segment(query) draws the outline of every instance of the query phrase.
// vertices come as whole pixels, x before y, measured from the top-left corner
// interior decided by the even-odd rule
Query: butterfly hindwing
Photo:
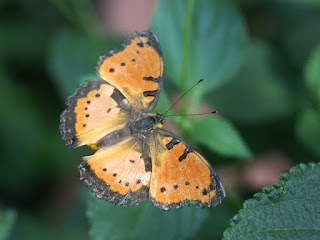
[[[73,95],[68,98],[67,102],[68,108],[60,115],[60,131],[62,135],[62,139],[66,142],[67,146],[71,148],[87,144],[94,144],[98,142],[98,140],[112,132],[123,128],[128,121],[131,107],[127,103],[125,97],[114,87],[110,85],[105,81],[101,80],[89,80],[84,84],[79,86]]]
[[[157,38],[152,31],[148,30],[140,33],[136,33],[133,38],[126,41],[123,45],[125,48],[121,51],[112,51],[110,55],[103,55],[99,58],[99,62],[96,69],[98,74],[109,83],[117,88],[127,99],[132,107],[137,110],[151,112],[158,101],[162,86],[163,78],[163,60],[159,42]]]
[[[150,187],[150,198],[155,206],[165,209],[178,208],[186,204],[192,203],[202,207],[209,206],[215,206],[220,203],[225,196],[224,188],[216,174],[212,169],[210,165],[192,146],[182,139],[170,132],[162,129],[157,129],[154,134],[153,138],[150,142],[150,146],[152,154],[152,173]]]
[[[112,202],[118,205],[135,205],[143,202],[149,198],[149,189],[151,173],[151,163],[149,146],[140,140],[130,137],[129,137],[111,146],[101,148],[92,156],[85,157],[79,168],[81,177],[87,184],[93,188],[93,191],[98,198],[102,198],[109,202]]]

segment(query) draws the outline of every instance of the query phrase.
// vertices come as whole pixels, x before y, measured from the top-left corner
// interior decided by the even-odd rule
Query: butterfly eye
[[[161,124],[165,124],[166,120],[167,119],[162,119]]]

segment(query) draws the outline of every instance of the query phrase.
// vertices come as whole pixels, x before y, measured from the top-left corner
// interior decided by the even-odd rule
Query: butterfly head
[[[165,122],[166,121],[164,115],[162,113],[158,112],[155,116],[156,122],[157,124],[155,125],[159,128],[162,128],[162,126]]]

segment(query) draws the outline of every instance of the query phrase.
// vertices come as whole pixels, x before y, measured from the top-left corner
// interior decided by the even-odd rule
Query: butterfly
[[[150,29],[136,34],[124,42],[122,51],[112,50],[109,55],[100,55],[96,71],[103,80],[89,80],[78,87],[73,95],[68,97],[66,103],[68,107],[60,116],[60,131],[63,139],[69,148],[88,145],[97,150],[93,155],[84,157],[79,167],[80,177],[88,186],[92,186],[92,191],[97,197],[118,205],[134,205],[142,203],[150,199],[153,205],[164,210],[179,208],[191,203],[201,207],[213,207],[220,203],[225,196],[225,191],[217,175],[210,165],[196,149],[183,139],[171,132],[161,128],[166,118],[161,113],[151,114],[159,99],[163,83],[164,66],[161,48],[157,37]]]

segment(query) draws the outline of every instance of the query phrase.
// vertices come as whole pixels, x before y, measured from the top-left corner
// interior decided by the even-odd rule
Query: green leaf
[[[287,83],[286,78],[279,71],[281,62],[275,69],[275,63],[278,59],[273,49],[268,45],[262,42],[254,41],[251,45],[248,52],[248,57],[244,66],[235,79],[216,91],[212,91],[206,95],[206,101],[226,116],[242,123],[251,124],[257,124],[268,123],[288,116],[294,111],[294,99],[289,91],[290,87]]]
[[[16,217],[16,212],[12,210],[9,210],[5,211],[1,210],[0,213],[0,240],[4,240],[8,239],[10,233],[12,229],[12,227]]]
[[[191,13],[191,26],[185,39],[184,32],[188,1],[182,0],[170,1],[172,0],[162,0],[155,12],[153,17],[152,28],[159,38],[164,54],[165,72],[180,88],[185,89],[184,85],[189,87],[201,78],[207,79],[206,86],[201,90],[205,91],[216,88],[232,77],[238,70],[244,57],[247,40],[246,26],[241,15],[236,7],[229,1],[222,0],[214,1],[209,0],[193,1]],[[187,41],[187,53],[183,52],[184,41]],[[188,62],[187,69],[183,68],[184,57]],[[182,79],[184,75],[187,79]]]
[[[149,202],[140,205],[124,207],[125,206],[117,206],[98,199],[94,196],[90,196],[88,210],[87,214],[89,219],[90,227],[90,235],[92,240],[115,239],[149,239],[151,238],[156,240],[165,239],[185,239],[194,235],[202,223],[208,215],[208,209],[201,209],[194,206],[177,209],[168,211],[164,211],[155,207]]]
[[[253,240],[262,239],[318,239],[320,235],[320,163],[310,163],[307,165],[301,164],[290,169],[289,172],[281,175],[279,183],[275,183],[273,187],[265,187],[262,192],[255,194],[253,199],[245,201],[244,207],[231,221],[231,226],[224,233],[224,239],[255,239]]]
[[[296,125],[296,134],[298,138],[304,146],[308,148],[309,150],[315,154],[320,157],[320,149],[319,145],[320,141],[320,115],[316,112],[310,109],[305,109],[302,113],[298,115],[298,119]]]
[[[305,77],[306,83],[308,87],[312,92],[316,94],[317,97],[319,102],[320,102],[320,43],[312,53],[311,57],[310,57],[307,65],[305,71]]]
[[[207,117],[201,120],[193,122],[192,128],[190,128],[191,134],[194,140],[225,156],[236,157],[246,159],[250,158],[252,155],[249,149],[237,131],[229,121],[217,116],[212,117]]]

